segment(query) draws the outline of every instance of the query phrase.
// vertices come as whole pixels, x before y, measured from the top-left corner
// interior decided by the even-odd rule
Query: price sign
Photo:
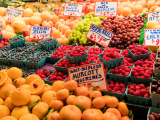
[[[11,22],[12,19],[16,17],[22,17],[23,13],[23,10],[17,9],[10,6],[8,6],[6,15],[5,20]]]
[[[33,26],[32,25],[31,30],[29,38],[31,39],[35,39],[42,40],[46,38],[50,37],[52,29],[50,28],[52,27],[35,26]]]
[[[0,31],[2,31],[2,21],[0,21]]]
[[[144,41],[144,45],[151,46],[160,46],[160,29],[145,29],[145,34]]]
[[[108,47],[109,44],[114,34],[103,29],[93,24],[92,24],[89,31],[88,32],[86,36],[87,38],[103,46],[104,47]]]
[[[93,15],[98,16],[117,16],[117,12],[118,2],[96,2],[95,7],[95,14]]]
[[[72,80],[76,80],[79,85],[80,86],[89,87],[87,88],[92,89],[92,86],[99,88],[99,90],[103,90],[107,89],[106,84],[107,86],[106,79],[104,71],[104,66],[102,62],[98,62],[100,63],[95,63],[82,66],[71,68],[68,69],[69,79]]]
[[[147,16],[147,21],[160,21],[160,12],[151,12],[153,13],[148,13]]]
[[[64,15],[69,16],[81,16],[82,14],[82,9],[83,5],[82,4],[70,3],[65,3]]]

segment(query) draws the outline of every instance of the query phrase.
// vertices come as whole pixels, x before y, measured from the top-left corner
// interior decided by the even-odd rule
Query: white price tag
[[[160,46],[160,29],[145,29],[144,43],[144,45],[149,46]]]
[[[0,32],[2,29],[2,21],[0,21]]]
[[[33,26],[32,25],[30,34],[29,38],[31,39],[35,39],[42,40],[46,38],[50,37],[52,31],[51,27],[35,26]]]
[[[83,5],[82,4],[70,3],[65,3],[64,15],[69,16],[81,16],[82,14],[82,9]]]
[[[17,9],[10,6],[8,6],[6,15],[5,20],[11,22],[13,18],[18,17],[22,17],[23,13],[23,10]]]
[[[87,38],[103,46],[104,47],[108,47],[109,44],[114,34],[105,30],[101,28],[96,25],[92,24],[89,31],[88,32],[86,36]]]
[[[95,14],[93,15],[98,16],[117,16],[117,12],[118,2],[96,2],[95,7]]]
[[[160,12],[151,12],[153,13],[148,13],[147,16],[147,21],[160,21]]]

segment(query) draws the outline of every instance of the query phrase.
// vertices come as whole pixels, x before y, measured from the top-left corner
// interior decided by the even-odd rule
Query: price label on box
[[[82,14],[82,9],[83,5],[82,4],[70,3],[65,3],[64,15],[69,16],[81,16]]]
[[[160,29],[145,29],[144,43],[144,45],[151,46],[160,46]]]
[[[0,31],[2,31],[2,21],[0,21]]]
[[[104,66],[102,62],[98,62],[100,63],[95,63],[82,66],[71,68],[68,69],[69,78],[70,80],[74,80],[77,81],[78,85],[80,86],[89,87],[87,88],[92,89],[93,86],[99,88],[98,90],[105,90],[107,89],[106,85],[107,85],[106,81],[106,77],[104,71]]]
[[[117,16],[117,12],[118,2],[96,2],[95,7],[95,14],[93,15],[98,16]]]
[[[33,26],[32,25],[30,34],[29,38],[31,39],[35,39],[42,40],[46,38],[50,37],[52,31],[51,27],[35,26]]]
[[[17,9],[10,6],[8,6],[6,15],[5,20],[11,22],[13,18],[18,17],[22,17],[23,13],[23,10]]]
[[[147,21],[160,21],[160,12],[151,12],[153,13],[148,13],[147,16]]]
[[[88,32],[86,36],[87,38],[103,46],[104,47],[108,47],[109,44],[114,34],[101,28],[96,25],[92,24],[89,31]]]

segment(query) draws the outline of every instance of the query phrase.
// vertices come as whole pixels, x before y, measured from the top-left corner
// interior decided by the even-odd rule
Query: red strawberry
[[[150,96],[146,93],[144,96],[145,98],[149,98]]]
[[[118,87],[114,87],[114,88],[112,89],[116,91],[120,89]]]
[[[135,92],[134,93],[135,96],[140,96],[140,91],[137,91]]]
[[[114,86],[114,84],[110,84],[110,88],[113,88]]]
[[[139,86],[141,89],[145,88],[144,84],[140,84]]]
[[[136,88],[133,86],[131,86],[130,89],[134,90]]]
[[[134,95],[134,91],[132,89],[131,91],[130,89],[129,94]]]
[[[141,88],[138,86],[136,86],[135,89],[138,90]]]
[[[140,90],[141,94],[144,94],[142,95],[146,94],[146,89],[142,89]]]

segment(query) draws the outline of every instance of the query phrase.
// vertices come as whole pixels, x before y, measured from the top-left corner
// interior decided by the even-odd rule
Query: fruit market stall
[[[57,2],[48,1],[48,3],[33,2],[5,1],[0,2],[5,5],[0,7],[0,99],[0,120],[81,120],[156,120],[160,120],[160,67],[159,32],[159,12],[160,2],[152,0],[130,1],[125,0],[113,1],[96,1],[90,0],[90,2],[83,1]],[[104,11],[103,7],[107,7]],[[103,12],[108,10],[110,12]]]

